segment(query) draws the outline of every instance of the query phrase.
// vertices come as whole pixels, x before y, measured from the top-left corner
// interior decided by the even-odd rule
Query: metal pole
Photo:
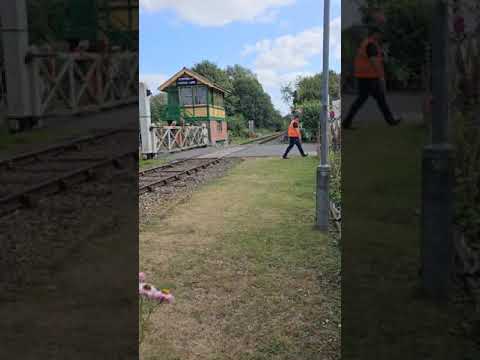
[[[5,71],[7,87],[8,117],[8,123],[11,131],[15,131],[20,130],[22,122],[32,119],[32,109],[31,88],[29,68],[25,61],[29,46],[27,12],[27,5],[25,0],[12,1],[0,0],[0,10],[2,27],[1,30],[3,43]]]
[[[452,146],[449,144],[448,127],[449,120],[448,91],[448,8],[444,0],[434,0],[433,4],[432,53],[432,89],[433,97],[432,120],[432,144],[424,148],[422,166],[422,245],[421,250],[422,270],[421,274],[422,286],[427,296],[438,300],[448,298],[451,282],[453,259],[453,211],[454,198],[453,194],[454,178],[454,154]]]
[[[448,117],[449,111],[448,100],[448,47],[449,35],[448,12],[448,7],[444,0],[436,0],[434,6],[434,10],[432,40],[432,71],[433,75],[432,80],[433,95],[434,105],[432,111],[432,117],[435,121],[435,126],[432,126],[432,144],[443,144],[448,142]]]
[[[329,99],[328,95],[329,91],[328,83],[329,67],[329,41],[330,33],[329,29],[330,23],[330,0],[324,0],[324,13],[323,50],[323,67],[322,90],[322,110],[319,125],[319,131],[321,134],[321,146],[320,163],[317,169],[316,204],[316,228],[323,232],[328,232],[329,226],[329,220],[330,202],[329,193],[330,167],[328,163],[328,103]]]

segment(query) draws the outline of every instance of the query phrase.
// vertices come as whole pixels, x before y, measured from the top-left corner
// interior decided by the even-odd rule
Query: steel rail
[[[117,168],[121,168],[120,160],[131,155],[138,162],[137,151],[128,151],[107,159],[102,160],[67,172],[47,179],[39,183],[18,191],[10,195],[0,198],[0,217],[8,214],[18,209],[26,207],[33,207],[40,195],[45,195],[54,194],[66,190],[69,186],[90,180],[94,178],[96,170],[112,165]],[[34,198],[35,193],[39,195],[38,198]]]
[[[270,141],[279,137],[286,133],[283,130],[282,132],[276,133],[272,135],[272,134],[257,138],[249,140],[245,142],[238,144],[241,145],[246,145],[254,143],[257,143],[262,144],[266,142]]]
[[[61,143],[46,147],[37,151],[33,151],[27,152],[4,159],[0,160],[0,167],[12,167],[15,162],[23,161],[29,159],[38,159],[40,156],[74,148],[82,144],[87,143],[120,133],[128,132],[134,130],[126,129],[116,129],[103,132],[101,134],[91,135],[84,136],[78,139],[67,141]]]
[[[143,194],[147,192],[153,192],[155,188],[159,185],[165,185],[173,180],[179,180],[181,176],[186,174],[189,175],[193,172],[197,172],[199,170],[207,167],[219,162],[223,158],[201,159],[186,159],[178,163],[173,163],[162,165],[158,167],[149,169],[151,173],[157,170],[156,173],[160,175],[157,176],[158,179],[150,181],[145,184],[139,184],[139,194]],[[190,160],[210,160],[196,165],[176,171],[171,169],[171,168],[179,164],[184,164]],[[164,174],[167,172],[168,176],[162,177],[162,169]],[[170,168],[170,169],[165,171],[166,165],[170,165]]]
[[[134,156],[136,162],[138,158],[137,151],[131,151],[123,152],[117,155],[105,157],[101,156],[92,157],[88,157],[76,155],[70,159],[68,156],[71,149],[73,154],[82,149],[81,145],[87,143],[91,144],[106,137],[133,131],[129,129],[117,129],[100,132],[100,134],[89,135],[71,141],[67,141],[35,151],[23,153],[0,161],[0,169],[5,168],[7,171],[13,169],[18,170],[24,173],[51,173],[37,183],[32,180],[25,184],[21,185],[16,180],[11,183],[22,186],[12,193],[0,196],[0,217],[8,214],[18,209],[25,207],[33,207],[37,200],[49,194],[56,193],[62,190],[66,190],[68,186],[91,179],[94,175],[97,169],[111,164],[120,169],[122,165],[120,160],[127,156]],[[42,156],[52,155],[56,154],[67,155],[63,158],[55,159],[55,161],[66,162],[70,162],[75,165],[69,169],[63,169],[53,168],[48,166],[44,169],[29,168],[37,166],[38,162],[31,163],[27,160],[37,160],[41,163],[49,164],[50,159],[42,159]],[[78,162],[89,162],[86,164],[78,164]]]

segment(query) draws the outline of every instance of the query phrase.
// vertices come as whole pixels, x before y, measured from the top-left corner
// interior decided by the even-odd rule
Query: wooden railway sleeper
[[[58,185],[60,190],[63,191],[67,190],[69,184],[68,183],[66,180],[67,179],[61,179],[60,181],[59,179]]]
[[[38,204],[39,200],[39,199],[35,197],[31,194],[24,194],[20,197],[19,201],[20,199],[21,204],[27,208],[33,208]]]
[[[121,163],[119,159],[114,159],[112,160],[113,166],[117,169],[122,169],[124,167],[122,163]]]
[[[88,180],[93,180],[96,176],[96,171],[95,173],[94,169],[90,168],[85,171],[85,174]]]

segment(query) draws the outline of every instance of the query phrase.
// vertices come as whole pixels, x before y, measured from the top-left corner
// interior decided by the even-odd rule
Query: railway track
[[[222,158],[192,158],[188,159],[184,159],[175,161],[139,172],[139,194],[142,194],[154,191],[156,188],[181,179],[183,176],[198,172],[212,165],[220,162]]]
[[[0,160],[0,182],[3,186],[0,190],[0,218],[22,208],[35,206],[40,199],[52,194],[67,190],[69,186],[94,179],[98,173],[100,169],[111,167],[122,169],[124,159],[131,157],[138,162],[136,146],[132,146],[132,150],[125,150],[118,153],[118,149],[125,148],[125,144],[131,143],[132,135],[130,130],[123,129],[108,131],[74,140],[65,142],[33,152],[26,153],[6,159]]]
[[[257,143],[255,144],[264,144],[277,139],[284,135],[286,133],[283,131],[281,132],[279,132],[269,135],[253,139],[240,144],[241,145],[245,145]]]
[[[214,158],[203,158],[197,157],[178,160],[152,168],[144,170],[139,172],[139,194],[144,194],[148,192],[153,192],[158,187],[164,186],[175,181],[180,180],[183,176],[192,174],[219,162],[225,157],[222,156],[218,156]],[[263,144],[277,139],[285,134],[285,132],[281,132],[251,140],[242,144]]]

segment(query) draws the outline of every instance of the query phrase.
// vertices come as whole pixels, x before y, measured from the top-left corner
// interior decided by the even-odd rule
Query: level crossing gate
[[[33,108],[34,116],[39,117],[62,115],[72,115],[82,112],[104,109],[137,102],[138,90],[138,52],[122,52],[105,54],[95,53],[45,53],[35,50],[30,53],[29,62],[34,103]]]

